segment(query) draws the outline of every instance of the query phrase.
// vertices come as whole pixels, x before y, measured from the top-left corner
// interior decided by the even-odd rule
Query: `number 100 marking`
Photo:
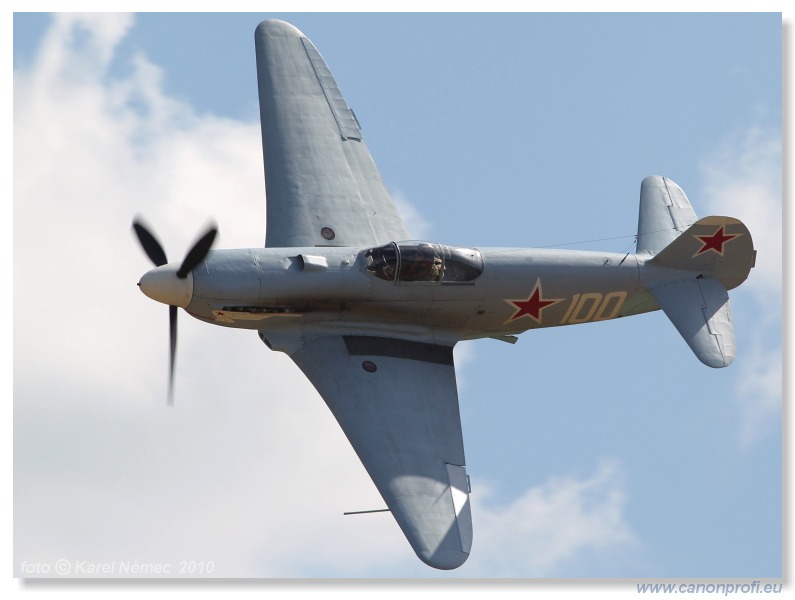
[[[560,324],[575,324],[584,323],[592,320],[596,321],[613,319],[617,316],[628,294],[624,291],[617,291],[604,294],[598,292],[581,294],[575,294],[568,309],[562,319]]]

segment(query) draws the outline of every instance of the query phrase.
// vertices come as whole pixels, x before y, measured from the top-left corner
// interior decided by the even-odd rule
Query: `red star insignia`
[[[703,245],[696,253],[694,256],[696,256],[711,250],[716,252],[723,257],[723,252],[724,244],[729,241],[743,234],[725,234],[723,225],[712,235],[694,235]]]
[[[563,301],[565,299],[556,299],[544,298],[539,277],[532,292],[527,299],[504,300],[515,307],[515,312],[506,322],[514,321],[526,316],[541,324],[542,311],[546,308],[550,306]]]

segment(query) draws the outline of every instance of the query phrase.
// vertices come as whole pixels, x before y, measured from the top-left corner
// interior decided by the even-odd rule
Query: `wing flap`
[[[472,530],[469,496],[455,377],[451,347],[385,338],[354,336],[328,336],[309,341],[291,356],[314,385],[334,415],[420,560],[436,568],[451,569],[462,565],[471,550]]]
[[[294,26],[278,20],[261,22],[255,33],[258,84],[267,198],[266,247],[344,246],[361,247],[380,245],[409,237],[364,141],[358,121],[342,95],[330,70],[313,44]]]

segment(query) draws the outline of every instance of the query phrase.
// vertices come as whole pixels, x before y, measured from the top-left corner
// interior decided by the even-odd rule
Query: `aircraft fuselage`
[[[448,247],[421,243],[437,250],[436,269],[427,275],[409,274],[408,258],[399,263],[396,257],[388,276],[374,266],[373,250],[341,247],[264,248],[211,251],[185,284],[190,287],[180,305],[196,318],[222,326],[259,330],[263,340],[274,348],[290,351],[279,340],[321,333],[388,335],[449,345],[464,339],[510,336],[532,329],[607,320],[657,310],[659,306],[645,289],[644,266],[635,254],[620,255],[591,251],[504,248],[452,249],[453,253],[465,251],[471,264],[480,265],[461,276],[448,276],[456,268]],[[402,242],[401,257],[410,254]],[[171,268],[168,264],[149,273]],[[146,275],[141,285],[146,293]]]

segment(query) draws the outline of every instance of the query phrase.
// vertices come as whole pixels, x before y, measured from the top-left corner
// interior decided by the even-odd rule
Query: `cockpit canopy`
[[[385,281],[414,282],[468,283],[474,280],[482,273],[483,263],[481,254],[477,249],[452,247],[420,241],[405,241],[365,250],[366,271]]]

